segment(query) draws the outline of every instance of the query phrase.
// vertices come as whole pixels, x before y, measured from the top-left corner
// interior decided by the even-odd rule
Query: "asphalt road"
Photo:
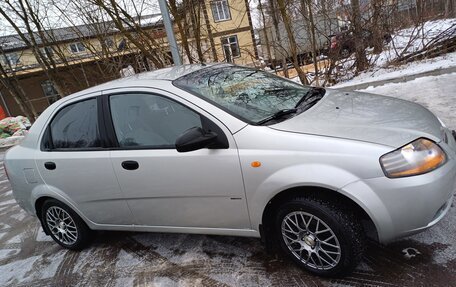
[[[456,228],[455,221],[456,209],[454,205],[445,219],[432,229],[417,236],[401,240],[387,246],[370,242],[367,253],[362,263],[353,274],[345,278],[334,280],[315,277],[299,269],[280,255],[268,254],[257,239],[215,236],[113,232],[99,232],[92,246],[81,252],[68,251],[55,244],[42,231],[37,219],[25,213],[14,201],[9,183],[2,168],[0,168],[0,286],[261,286],[447,286],[456,285],[456,246]]]

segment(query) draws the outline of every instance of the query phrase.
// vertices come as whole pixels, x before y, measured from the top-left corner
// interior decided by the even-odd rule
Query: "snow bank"
[[[399,66],[395,67],[383,68],[379,67],[375,67],[346,82],[339,83],[333,86],[334,88],[338,88],[356,85],[362,83],[386,80],[394,79],[400,77],[413,75],[421,73],[428,72],[436,70],[449,68],[456,67],[456,51],[445,55],[430,59],[414,62]]]

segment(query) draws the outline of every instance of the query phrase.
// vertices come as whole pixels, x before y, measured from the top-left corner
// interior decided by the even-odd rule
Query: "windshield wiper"
[[[295,108],[298,108],[300,105],[308,100],[313,97],[320,96],[320,100],[323,97],[326,91],[325,89],[318,87],[310,87],[310,90],[296,103]],[[311,101],[314,102],[315,100],[315,99]]]
[[[294,109],[283,109],[278,111],[272,115],[264,119],[257,122],[257,125],[261,125],[272,120],[274,120],[283,117],[283,116],[295,113],[298,111],[296,108],[292,108]]]

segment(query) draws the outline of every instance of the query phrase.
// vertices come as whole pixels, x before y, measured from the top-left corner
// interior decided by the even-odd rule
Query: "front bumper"
[[[442,219],[451,207],[456,186],[456,156],[454,151],[445,165],[431,172],[422,175],[403,178],[392,179],[383,177],[361,180],[348,185],[343,188],[344,192],[353,196],[360,205],[366,211],[376,225],[379,242],[385,243],[400,237],[407,236],[424,230],[434,225]]]
[[[454,196],[451,196],[449,200],[439,209],[435,216],[434,220],[427,224],[426,226],[407,231],[402,233],[399,237],[407,236],[422,232],[423,231],[433,226],[439,222],[448,212],[452,206],[453,202]]]

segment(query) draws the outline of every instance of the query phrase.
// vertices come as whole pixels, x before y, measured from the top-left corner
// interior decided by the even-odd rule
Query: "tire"
[[[81,250],[88,246],[93,236],[93,232],[86,224],[71,208],[59,201],[52,199],[44,202],[41,212],[41,218],[43,225],[47,232],[53,239],[57,243],[63,247],[72,250]]]
[[[317,199],[303,198],[295,198],[279,206],[275,219],[275,233],[280,243],[281,249],[300,267],[312,273],[320,276],[337,277],[350,273],[360,262],[365,249],[365,235],[361,225],[355,216],[332,203]]]

